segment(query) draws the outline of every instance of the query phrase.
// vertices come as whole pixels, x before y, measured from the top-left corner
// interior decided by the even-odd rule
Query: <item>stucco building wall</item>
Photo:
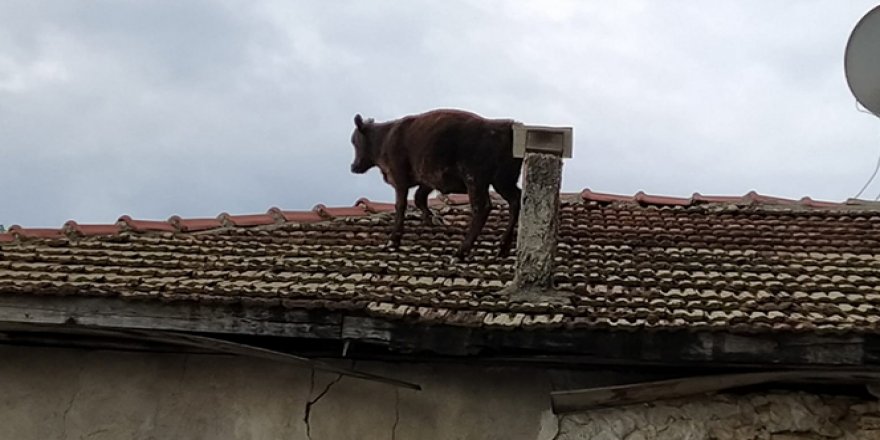
[[[880,409],[877,402],[839,396],[824,396],[792,392],[769,392],[743,395],[723,394],[686,399],[661,401],[647,404],[597,410],[563,417],[560,424],[559,440],[755,440],[876,440],[880,439]]]
[[[136,353],[0,346],[0,440],[117,439],[334,439],[481,439],[566,439],[723,439],[880,439],[880,411],[876,402],[798,393],[766,393],[740,396],[722,395],[590,411],[558,418],[550,411],[549,393],[553,384],[574,379],[582,383],[607,379],[611,373],[561,373],[529,368],[496,368],[449,365],[358,363],[356,368],[422,384],[424,391],[413,391],[324,373],[312,374],[310,370],[268,361],[228,356]]]
[[[541,435],[542,419],[555,421],[549,410],[549,380],[540,370],[400,364],[358,363],[356,368],[418,383],[425,390],[415,391],[324,373],[311,374],[311,370],[264,360],[224,356],[132,353],[0,346],[0,440],[30,440],[73,439],[107,440],[132,439],[154,440],[177,439],[334,439],[537,439]],[[314,399],[332,382],[339,380],[310,408],[309,424],[304,421],[306,403]]]

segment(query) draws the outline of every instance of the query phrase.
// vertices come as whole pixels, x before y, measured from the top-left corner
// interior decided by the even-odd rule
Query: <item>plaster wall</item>
[[[550,438],[555,434],[556,422],[549,410],[549,382],[546,374],[539,370],[501,368],[474,368],[459,366],[358,363],[355,368],[418,383],[424,391],[416,391],[324,373],[312,374],[310,369],[243,357],[204,355],[158,354],[0,346],[0,440],[88,439],[93,440],[141,439],[146,440],[187,439],[335,439],[523,439]],[[309,406],[308,424],[304,417]]]
[[[690,399],[659,401],[654,403],[596,410],[562,417],[557,440],[594,440],[830,440],[834,439],[859,440],[880,440],[880,407],[877,402],[842,396],[824,396],[794,392],[771,392],[742,395],[730,394],[703,396]]]
[[[0,346],[0,440],[90,439],[95,440],[235,439],[358,440],[380,439],[631,440],[749,440],[880,439],[880,408],[877,401],[789,392],[711,395],[596,410],[557,417],[550,410],[549,394],[553,384],[588,386],[622,380],[622,376],[609,372],[577,373],[528,368],[499,368],[430,364],[357,363],[357,369],[418,383],[424,390],[415,391],[324,373],[264,360],[229,356],[139,353]]]

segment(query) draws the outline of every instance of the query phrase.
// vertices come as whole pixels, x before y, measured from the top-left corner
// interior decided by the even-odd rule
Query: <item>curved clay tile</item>
[[[127,230],[138,232],[147,232],[151,231],[160,232],[175,232],[177,231],[173,225],[165,221],[145,220],[136,220],[127,215],[123,215],[118,219],[117,224]]]
[[[194,232],[208,230],[223,227],[223,223],[219,220],[215,218],[189,218],[185,219],[176,215],[168,218],[168,223],[170,223],[177,229],[182,232]]]
[[[683,198],[663,196],[649,195],[640,190],[634,197],[636,201],[643,204],[654,205],[688,206],[692,203],[689,198]]]
[[[62,229],[64,233],[70,234],[74,234],[82,236],[113,235],[120,233],[120,227],[115,224],[86,224],[82,225],[78,224],[73,220],[69,220],[64,224]]]
[[[216,218],[225,225],[242,227],[251,226],[258,226],[274,224],[277,222],[275,218],[271,213],[259,214],[235,215],[231,215],[227,213],[222,213]]]

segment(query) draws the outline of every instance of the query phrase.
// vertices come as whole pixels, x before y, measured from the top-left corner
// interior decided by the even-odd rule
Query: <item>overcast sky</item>
[[[356,112],[382,121],[439,107],[463,108],[491,117],[510,117],[524,122],[575,126],[574,158],[565,163],[563,189],[674,195],[761,193],[842,201],[854,195],[870,175],[880,151],[880,120],[857,111],[843,74],[843,54],[850,30],[877,1],[522,1],[451,0],[442,1],[5,1],[0,6],[0,225],[59,226],[68,218],[84,223],[111,223],[124,213],[137,218],[212,217],[221,212],[256,213],[275,205],[284,209],[308,209],[318,203],[349,206],[362,196],[387,202],[394,194],[375,170],[365,175],[350,174],[352,117]],[[862,197],[873,198],[880,192],[879,180]]]

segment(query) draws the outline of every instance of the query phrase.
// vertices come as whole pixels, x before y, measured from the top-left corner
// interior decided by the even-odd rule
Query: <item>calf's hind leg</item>
[[[508,257],[518,220],[521,204],[521,192],[514,179],[513,183],[501,184],[497,183],[493,184],[495,189],[507,202],[509,207],[508,210],[509,216],[508,223],[503,235],[498,253],[499,258],[503,258]]]
[[[416,206],[422,213],[422,218],[425,225],[443,225],[444,223],[441,217],[432,212],[428,206],[427,199],[433,189],[424,185],[420,185],[417,189],[414,196],[414,201]]]
[[[491,210],[491,205],[489,197],[488,184],[482,185],[468,184],[468,192],[472,214],[470,225],[466,236],[455,256],[458,260],[464,260],[470,253],[477,237],[483,228],[487,220]]]

